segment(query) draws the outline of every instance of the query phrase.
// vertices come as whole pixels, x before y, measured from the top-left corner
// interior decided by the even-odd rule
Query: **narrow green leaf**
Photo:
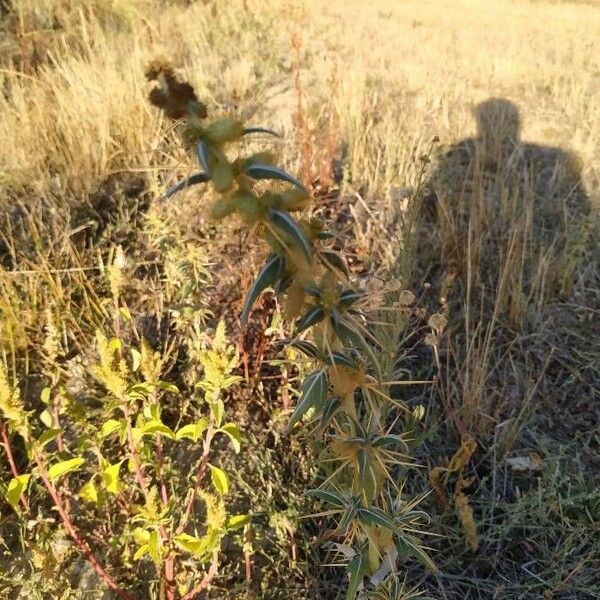
[[[207,178],[207,182],[210,179],[211,173],[208,154],[209,154],[208,147],[204,140],[200,140],[197,145],[197,154],[198,160],[203,169],[204,169],[205,173],[201,173]]]
[[[341,535],[345,535],[349,527],[351,522],[356,515],[357,507],[354,505],[352,505],[347,507],[340,520],[338,524],[338,530]]]
[[[305,314],[296,321],[296,327],[295,331],[297,335],[298,334],[315,325],[321,321],[324,318],[325,314],[323,307],[319,306],[314,306],[308,310]]]
[[[320,413],[320,424],[321,428],[325,428],[330,422],[334,415],[341,405],[339,398],[335,397],[328,402]]]
[[[30,474],[21,474],[11,480],[8,486],[6,494],[6,499],[15,511],[16,511],[21,497],[26,489],[31,476]]]
[[[297,244],[309,261],[312,261],[313,251],[312,244],[296,221],[286,212],[271,209],[268,213],[269,219],[273,225]]]
[[[162,198],[162,200],[166,200],[170,198],[179,192],[194,185],[207,182],[209,178],[206,173],[199,172],[184,179],[169,189]]]
[[[275,137],[280,137],[282,136],[273,130],[268,128],[258,127],[250,127],[244,129],[244,135],[256,133],[265,133],[271,135]]]
[[[214,486],[218,493],[223,495],[227,493],[229,489],[229,481],[227,475],[224,471],[214,465],[208,464],[211,471],[211,479]]]
[[[254,179],[260,180],[265,179],[284,181],[292,184],[306,191],[306,188],[302,182],[278,167],[272,165],[262,164],[252,164],[247,167],[245,171],[247,175]]]
[[[353,290],[346,290],[341,294],[339,298],[338,305],[343,308],[348,308],[354,304],[363,297],[357,292]]]
[[[148,552],[150,556],[156,565],[159,566],[161,562],[162,557],[161,546],[161,542],[158,531],[153,530],[150,535],[148,542]]]
[[[139,561],[143,556],[149,552],[149,548],[148,544],[142,544],[144,545],[140,546],[133,556],[133,560],[135,561]]]
[[[48,476],[51,481],[55,481],[60,477],[79,468],[79,467],[85,463],[85,459],[80,457],[75,458],[60,462],[53,465],[48,469]]]
[[[402,436],[398,435],[390,434],[386,434],[388,435],[383,435],[376,438],[373,443],[373,447],[378,447],[395,446],[399,445],[406,449],[407,449],[407,445]]]
[[[227,530],[231,531],[239,529],[243,527],[251,521],[252,516],[247,514],[240,514],[238,515],[231,515],[227,520],[225,527]]]
[[[391,531],[397,531],[399,529],[392,516],[388,515],[385,511],[375,506],[369,507],[360,507],[358,510],[358,517],[360,521],[369,526],[377,525],[390,530]]]
[[[293,413],[287,426],[289,432],[295,423],[299,421],[309,408],[314,406],[318,407],[322,407],[327,397],[328,384],[327,375],[324,369],[319,369],[306,377],[301,386],[301,395],[298,403]]]
[[[263,291],[269,287],[273,287],[281,277],[284,271],[285,261],[283,257],[279,255],[271,255],[262,268],[253,284],[247,294],[240,319],[242,323],[246,322],[252,307],[259,296]]]
[[[339,494],[338,492],[334,492],[330,490],[318,489],[307,490],[306,494],[324,501],[338,508],[343,508],[346,506],[347,502],[343,495]]]
[[[289,344],[293,347],[301,351],[307,356],[311,358],[319,358],[320,354],[318,349],[316,345],[308,341],[302,340],[294,340]]]
[[[344,354],[340,352],[333,352],[325,356],[326,362],[327,364],[332,365],[342,366],[350,369],[357,370],[357,365],[355,361]]]
[[[411,557],[415,558],[427,569],[431,571],[436,572],[438,568],[420,544],[418,539],[411,535],[403,534],[401,537],[397,535],[395,542],[396,548],[400,557],[406,558]]]
[[[349,277],[350,273],[348,266],[345,260],[338,252],[327,249],[319,249],[319,257],[322,263],[330,270],[336,270],[342,273],[344,276]],[[326,237],[333,237],[332,234]],[[321,234],[318,239],[322,239]]]
[[[358,589],[364,578],[367,572],[368,566],[368,553],[364,547],[358,550],[354,557],[347,566],[347,570],[349,574],[349,585],[347,591],[346,600],[354,600],[358,591]]]

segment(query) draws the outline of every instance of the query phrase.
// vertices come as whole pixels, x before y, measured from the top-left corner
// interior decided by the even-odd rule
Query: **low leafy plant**
[[[158,82],[149,99],[169,116],[181,120],[179,126],[185,146],[196,154],[201,171],[191,175],[166,192],[165,199],[194,185],[209,183],[215,197],[207,213],[215,222],[231,218],[242,223],[247,235],[261,239],[268,249],[268,257],[248,292],[241,315],[242,324],[249,318],[254,301],[268,288],[276,291],[289,332],[287,342],[301,357],[299,368],[305,375],[300,387],[298,401],[288,421],[287,432],[302,424],[314,435],[315,443],[324,443],[327,449],[322,464],[325,479],[322,488],[307,492],[324,503],[324,515],[331,515],[336,526],[324,537],[346,566],[349,579],[347,598],[354,599],[367,576],[393,574],[397,557],[417,559],[430,569],[436,568],[415,534],[426,515],[415,509],[419,499],[405,500],[402,491],[402,472],[409,464],[409,425],[419,416],[389,396],[389,385],[399,382],[384,381],[378,356],[382,346],[374,334],[367,315],[377,306],[378,298],[362,290],[350,274],[342,243],[314,208],[311,196],[302,182],[275,165],[275,156],[268,151],[230,158],[229,147],[252,134],[279,135],[268,128],[248,126],[233,115],[207,122],[207,108],[200,102],[189,84],[179,82],[169,65],[156,62],[149,67],[148,78]]]
[[[228,514],[224,500],[230,486],[227,473],[213,462],[215,438],[224,437],[238,453],[243,439],[237,426],[225,418],[224,394],[240,379],[232,373],[239,363],[236,351],[226,343],[224,323],[219,324],[211,342],[197,352],[204,374],[196,384],[197,393],[175,419],[165,420],[162,407],[181,395],[176,386],[162,379],[163,358],[143,340],[139,346],[126,346],[121,339],[97,333],[98,362],[91,367],[92,376],[105,392],[91,409],[67,392],[57,375],[49,377],[50,386],[43,389],[40,400],[46,407],[40,412],[26,410],[16,382],[11,382],[4,362],[0,364],[0,429],[13,477],[6,488],[6,498],[15,511],[25,516],[29,513],[28,491],[33,487],[45,489],[65,531],[105,584],[123,599],[135,599],[131,582],[141,562],[154,566],[161,598],[190,600],[210,585],[218,569],[222,536],[246,525],[250,516]],[[33,469],[19,474],[13,454],[16,438],[23,440]],[[109,274],[115,300],[117,330],[128,311],[118,303],[119,273],[113,269]],[[103,555],[120,564],[123,576],[110,572]],[[47,344],[51,360],[57,349],[55,339]]]

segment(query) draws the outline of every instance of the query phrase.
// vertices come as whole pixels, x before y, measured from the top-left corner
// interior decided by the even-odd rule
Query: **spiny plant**
[[[273,289],[279,299],[290,334],[286,342],[303,357],[300,372],[307,373],[300,386],[299,398],[287,424],[287,432],[303,423],[319,445],[324,442],[327,450],[322,462],[324,481],[322,487],[307,492],[325,505],[322,514],[332,516],[336,526],[323,537],[346,566],[349,578],[347,598],[354,599],[368,575],[394,573],[397,558],[416,558],[428,568],[436,569],[416,535],[425,515],[416,509],[419,499],[405,500],[402,483],[404,469],[410,464],[408,427],[416,416],[387,393],[391,382],[383,380],[378,353],[382,347],[366,317],[381,299],[359,289],[359,283],[352,279],[341,243],[315,209],[305,184],[275,165],[275,156],[268,151],[230,158],[229,147],[250,134],[279,135],[269,128],[249,126],[233,115],[207,122],[207,107],[199,101],[190,84],[180,82],[167,62],[152,62],[147,72],[148,79],[159,82],[150,94],[150,101],[178,121],[184,145],[195,153],[202,170],[184,179],[166,192],[165,199],[191,186],[210,182],[215,198],[207,212],[213,220],[238,219],[248,235],[261,239],[268,249],[267,259],[249,290],[241,314],[242,324],[248,320],[253,304],[264,290]]]
[[[218,570],[221,542],[225,534],[245,526],[250,516],[228,514],[224,500],[229,488],[228,474],[214,462],[214,441],[222,436],[230,441],[235,452],[239,452],[242,440],[237,424],[225,421],[225,392],[241,379],[233,373],[239,362],[236,350],[226,342],[224,322],[219,323],[210,343],[196,344],[195,353],[204,374],[194,385],[198,393],[180,405],[175,418],[171,409],[165,419],[165,407],[182,395],[176,386],[163,379],[166,359],[142,338],[138,345],[125,344],[122,336],[109,338],[99,330],[96,335],[98,359],[89,371],[103,392],[91,381],[89,393],[98,397],[92,404],[70,394],[61,381],[59,369],[60,337],[49,318],[44,346],[46,386],[41,393],[42,411],[27,410],[19,392],[18,382],[10,376],[5,362],[0,361],[0,433],[13,476],[6,489],[5,498],[19,515],[30,520],[30,487],[47,492],[66,532],[105,584],[121,598],[129,600],[136,598],[131,582],[143,562],[154,566],[159,598],[190,600],[209,587]],[[131,318],[125,304],[120,301],[124,257],[119,252],[107,270],[114,306],[114,330],[122,334],[125,322]],[[17,437],[24,443],[32,468],[27,472],[19,472],[13,449],[17,447]],[[122,578],[115,574],[108,564],[120,563]]]

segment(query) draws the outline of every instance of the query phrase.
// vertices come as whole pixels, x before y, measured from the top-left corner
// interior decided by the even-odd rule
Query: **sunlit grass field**
[[[149,104],[145,68],[152,58],[167,57],[214,114],[237,112],[253,124],[272,127],[284,135],[273,144],[287,170],[311,183],[319,201],[337,206],[347,219],[357,253],[375,275],[398,277],[428,311],[444,313],[449,325],[438,351],[406,349],[412,376],[436,383],[406,401],[426,408],[417,463],[407,494],[431,492],[430,469],[448,462],[466,431],[477,440],[479,453],[471,466],[469,496],[477,525],[479,550],[470,549],[454,511],[443,513],[429,494],[424,503],[432,517],[430,545],[440,572],[431,575],[412,563],[399,571],[408,591],[416,586],[433,599],[500,598],[591,599],[600,597],[600,478],[598,474],[600,407],[600,261],[597,230],[600,202],[600,2],[445,0],[263,0],[0,0],[0,352],[9,372],[25,382],[23,396],[39,394],[48,321],[56,322],[68,354],[61,366],[76,391],[90,355],[95,331],[111,324],[106,269],[121,246],[127,259],[127,304],[142,333],[186,306],[215,310],[213,298],[226,298],[238,312],[256,260],[252,252],[240,252],[243,268],[229,267],[223,257],[235,247],[225,235],[214,234],[204,215],[207,195],[189,191],[165,204],[159,200],[169,185],[193,170],[194,157],[185,153],[173,127]],[[289,535],[270,537],[251,583],[236,572],[241,558],[232,558],[213,598],[342,598],[338,572],[322,565],[327,559],[300,523],[301,561],[291,556]],[[513,162],[499,160],[491,177],[485,165],[455,168],[449,188],[436,179],[451,147],[478,138],[477,107],[488,99],[507,100],[520,113],[520,145],[561,155],[578,181],[565,188],[560,166],[527,175],[520,186]],[[19,542],[24,534],[13,524],[11,508],[1,505],[1,524],[9,533],[0,566],[0,589],[11,598],[103,598],[101,590],[85,595],[83,577],[69,571],[69,584],[50,577],[75,560],[69,554],[42,569]],[[240,483],[254,475],[253,484],[239,483],[239,493],[266,507],[274,494],[258,491],[270,481],[290,495],[290,520],[302,512],[304,480],[287,488],[282,465],[310,480],[309,467],[289,466],[284,448],[263,456],[259,433],[253,467],[237,462]],[[551,212],[555,229],[540,236],[536,224],[542,212]],[[437,217],[423,220],[421,206],[433,201]],[[422,333],[423,322],[402,324]],[[173,333],[171,349],[187,334]],[[526,461],[523,469],[511,467],[514,458]],[[532,182],[543,178],[543,194]]]

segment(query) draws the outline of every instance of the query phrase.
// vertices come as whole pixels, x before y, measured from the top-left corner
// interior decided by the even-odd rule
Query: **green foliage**
[[[135,570],[140,560],[153,564],[165,598],[185,597],[208,577],[208,582],[216,571],[221,540],[227,532],[243,526],[248,520],[247,515],[228,515],[224,501],[230,486],[226,471],[210,463],[213,441],[218,433],[226,436],[236,454],[242,447],[242,434],[234,422],[223,423],[225,411],[223,393],[240,379],[231,373],[238,365],[237,353],[227,344],[225,326],[220,322],[211,343],[198,352],[204,376],[195,386],[205,396],[192,399],[192,405],[175,421],[165,422],[163,409],[169,396],[179,396],[179,388],[160,378],[164,363],[159,353],[152,351],[144,340],[139,347],[126,347],[122,340],[96,332],[98,361],[89,370],[103,392],[96,418],[77,422],[70,420],[60,404],[64,399],[48,387],[42,391],[42,405],[56,406],[57,411],[40,420],[32,419],[22,406],[17,386],[9,384],[4,364],[0,363],[0,414],[13,432],[23,438],[29,449],[35,466],[30,472],[15,475],[5,490],[6,500],[18,513],[28,487],[40,485],[47,490],[67,532],[88,557],[91,552],[84,534],[76,525],[68,495],[82,501],[88,526],[111,529],[109,544],[123,556],[123,566]],[[113,580],[103,568],[101,559],[95,559],[98,563],[97,572],[122,598],[131,598],[125,584]],[[185,469],[173,462],[182,449],[191,457]],[[116,520],[110,514],[120,514]]]
[[[288,421],[288,432],[315,419],[319,420],[318,432],[325,435],[328,450],[322,467],[333,461],[339,462],[339,467],[327,477],[325,489],[309,492],[325,503],[329,514],[338,515],[336,531],[343,539],[349,579],[347,598],[355,598],[364,581],[382,566],[383,557],[396,552],[403,558],[415,558],[433,569],[433,564],[414,535],[423,516],[403,500],[397,479],[398,467],[410,465],[402,415],[388,394],[377,355],[381,345],[371,330],[367,308],[373,303],[367,294],[359,293],[349,273],[344,255],[332,247],[325,222],[313,208],[308,191],[300,181],[275,165],[272,155],[228,156],[229,145],[240,141],[246,133],[266,131],[263,127],[248,127],[236,118],[228,116],[209,123],[188,103],[187,116],[180,125],[185,145],[194,149],[203,174],[194,176],[194,183],[210,182],[214,197],[209,215],[215,220],[235,219],[241,223],[247,234],[263,241],[267,248],[268,258],[248,292],[241,316],[243,324],[249,317],[253,305],[262,292],[270,288],[276,292],[291,332],[290,345],[306,355],[299,371],[307,372],[300,386],[299,400]],[[227,479],[216,466],[210,465],[213,485],[220,494],[227,490]],[[191,183],[188,178],[167,193],[168,198]],[[214,406],[210,384],[204,383],[208,403]],[[265,190],[264,180],[272,182],[272,189]],[[229,435],[235,446],[237,435],[230,431]],[[169,89],[162,87],[162,94],[169,95]]]

